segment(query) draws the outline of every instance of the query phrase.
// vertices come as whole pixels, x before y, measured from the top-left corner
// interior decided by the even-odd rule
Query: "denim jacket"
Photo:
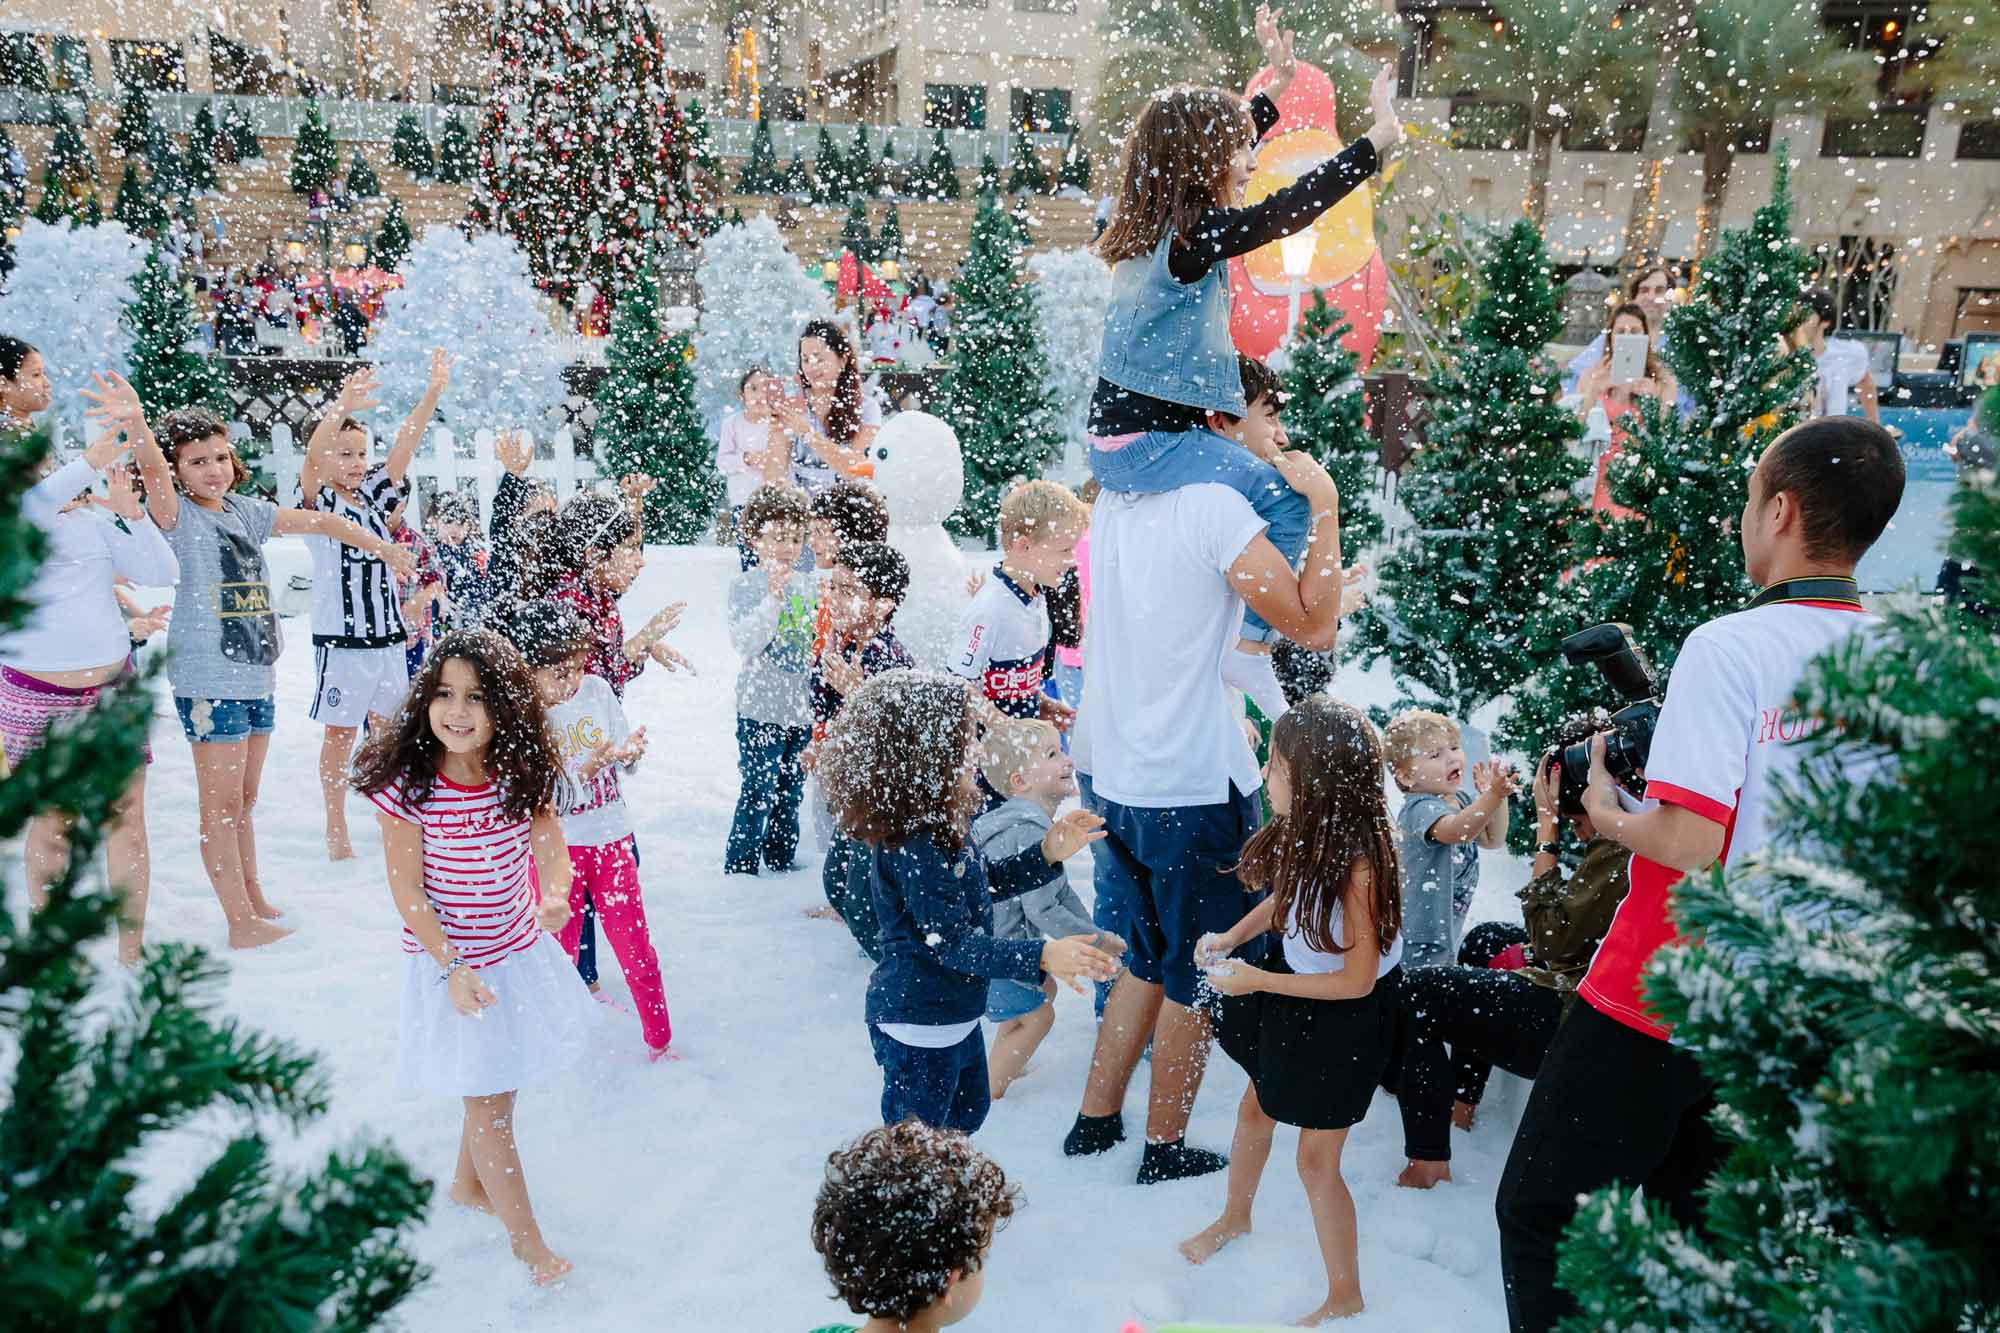
[[[1128,390],[1170,402],[1240,417],[1246,412],[1235,345],[1230,334],[1230,292],[1227,263],[1216,264],[1198,281],[1183,284],[1169,271],[1167,260],[1175,235],[1170,229],[1150,256],[1119,261],[1113,268],[1111,294],[1100,352],[1099,377]]]
[[[955,854],[947,854],[927,835],[912,838],[899,848],[872,850],[871,890],[881,929],[881,960],[868,983],[865,1015],[869,1025],[885,1022],[944,1024],[974,1020],[985,1012],[989,977],[1040,984],[1042,940],[1004,940],[994,936],[994,900],[980,852],[970,843]]]

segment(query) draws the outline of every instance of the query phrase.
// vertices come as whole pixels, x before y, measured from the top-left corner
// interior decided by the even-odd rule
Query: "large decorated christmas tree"
[[[493,24],[495,68],[480,131],[480,174],[472,205],[473,220],[516,237],[543,289],[568,304],[586,281],[615,299],[633,279],[654,247],[698,242],[704,211],[689,186],[682,117],[668,82],[668,62],[659,29],[642,0],[504,0]]]
[[[1556,646],[1571,632],[1604,621],[1626,622],[1657,667],[1667,671],[1688,633],[1709,619],[1742,605],[1755,591],[1745,576],[1736,528],[1756,461],[1769,441],[1796,420],[1815,366],[1809,352],[1780,353],[1780,337],[1790,326],[1813,262],[1793,235],[1788,158],[1778,146],[1772,199],[1757,210],[1748,230],[1727,230],[1703,267],[1690,299],[1667,315],[1663,359],[1695,402],[1691,415],[1642,397],[1635,426],[1607,475],[1613,500],[1637,517],[1597,516],[1576,547],[1578,572],[1548,604],[1529,649],[1546,665],[1520,689],[1500,732],[1504,741],[1526,752],[1534,751],[1566,714],[1608,702],[1596,671],[1562,664]]]
[[[598,411],[595,438],[598,461],[613,476],[643,473],[658,481],[643,503],[647,540],[684,543],[701,539],[709,530],[724,488],[714,465],[714,445],[705,433],[695,399],[694,347],[686,330],[669,331],[664,321],[657,284],[650,270],[642,271],[629,288],[613,316],[607,371],[594,396]]]
[[[1543,239],[1525,218],[1494,238],[1482,266],[1482,296],[1466,324],[1456,365],[1436,382],[1426,439],[1403,469],[1398,497],[1410,516],[1415,535],[1382,559],[1379,597],[1357,620],[1365,661],[1387,655],[1403,693],[1462,720],[1539,668],[1532,634],[1574,556],[1569,548],[1578,506],[1572,490],[1586,466],[1568,446],[1583,433],[1576,416],[1560,404],[1560,371],[1542,351],[1565,324]]]
[[[205,407],[227,418],[233,409],[228,373],[220,361],[189,349],[195,334],[195,310],[186,288],[175,280],[156,245],[131,285],[133,298],[125,307],[121,322],[131,339],[129,379],[149,417],[182,407]]]
[[[1034,286],[1022,281],[1023,260],[1020,234],[1011,220],[987,199],[974,219],[970,249],[953,286],[956,302],[952,366],[938,386],[939,414],[956,431],[964,462],[964,499],[946,525],[961,536],[991,537],[1002,495],[1015,481],[1040,475],[1061,449],[1062,437],[1050,386],[1047,354],[1038,340]]]
[[[1285,400],[1280,413],[1292,448],[1309,453],[1327,469],[1339,488],[1342,552],[1350,561],[1382,539],[1384,526],[1376,505],[1379,447],[1365,424],[1365,398],[1358,360],[1339,340],[1351,330],[1342,312],[1316,293],[1280,377]]]
[[[1586,1200],[1566,1235],[1558,1277],[1582,1305],[1574,1329],[1755,1331],[1834,1328],[1849,1333],[1992,1329],[2000,1305],[2000,1268],[1992,1260],[2000,1197],[2000,935],[2000,824],[1992,817],[2000,789],[2000,645],[1991,625],[1917,598],[1894,604],[1881,632],[1854,636],[1815,666],[1797,696],[1798,715],[1813,719],[1811,777],[1784,794],[1773,844],[1785,852],[1681,883],[1673,898],[1677,923],[1698,942],[1662,951],[1647,982],[1648,997],[1717,1084],[1718,1119],[1736,1146],[1709,1186],[1703,1234],[1688,1234],[1630,1190],[1608,1189]],[[2000,569],[2000,498],[1990,469],[1959,490],[1953,554],[1979,567]]]
[[[218,1013],[225,968],[199,947],[179,942],[154,944],[129,976],[105,986],[90,956],[122,912],[123,893],[99,879],[96,853],[141,758],[153,711],[151,678],[112,688],[0,781],[0,838],[19,839],[30,818],[59,809],[70,817],[67,865],[36,912],[0,911],[0,1045],[10,1053],[0,1084],[0,1305],[9,1330],[201,1328],[363,1330],[378,1326],[426,1275],[403,1241],[426,1207],[431,1187],[389,1145],[364,1141],[340,1147],[309,1168],[281,1165],[268,1133],[302,1129],[326,1113],[328,1087],[312,1056]],[[33,435],[0,439],[0,625],[18,627],[47,542],[19,513],[23,492],[39,475],[46,441]]]

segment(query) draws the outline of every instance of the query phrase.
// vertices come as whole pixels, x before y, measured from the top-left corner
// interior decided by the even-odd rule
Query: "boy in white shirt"
[[[1037,479],[1014,486],[1003,499],[998,520],[1002,558],[961,613],[948,666],[955,674],[977,683],[984,698],[1003,715],[1026,718],[1043,717],[1068,721],[1068,710],[1042,692],[1051,650],[1051,631],[1044,593],[1075,565],[1075,551],[1091,512],[1069,489],[1051,480]]]

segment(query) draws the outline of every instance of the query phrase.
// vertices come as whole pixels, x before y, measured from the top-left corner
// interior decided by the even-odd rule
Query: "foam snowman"
[[[946,669],[959,616],[966,605],[964,561],[942,522],[959,505],[963,488],[963,462],[955,432],[941,419],[921,411],[902,411],[883,424],[865,454],[874,471],[870,482],[885,501],[890,518],[888,542],[904,556],[910,571],[910,588],[893,622],[893,631],[921,668]]]

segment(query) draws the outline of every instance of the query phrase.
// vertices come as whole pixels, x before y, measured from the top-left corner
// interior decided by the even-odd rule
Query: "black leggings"
[[[1454,1098],[1477,1104],[1493,1065],[1525,1078],[1534,1078],[1562,1017],[1562,995],[1511,972],[1482,967],[1456,966],[1408,969],[1405,974],[1399,1107],[1404,1125],[1406,1156],[1413,1160],[1450,1161],[1450,1120]]]

